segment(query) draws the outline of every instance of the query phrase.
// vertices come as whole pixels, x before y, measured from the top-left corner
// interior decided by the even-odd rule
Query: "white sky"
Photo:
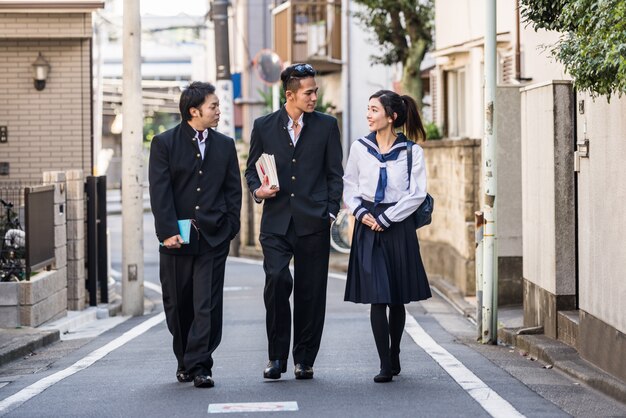
[[[174,16],[183,13],[193,16],[202,16],[207,12],[209,3],[210,0],[140,0],[140,8],[141,14],[148,14],[166,16]],[[123,8],[123,0],[113,0],[112,3],[114,14],[121,15]]]

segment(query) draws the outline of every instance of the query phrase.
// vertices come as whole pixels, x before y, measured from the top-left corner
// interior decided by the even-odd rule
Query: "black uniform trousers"
[[[178,362],[178,368],[186,370],[194,376],[199,374],[210,375],[213,363],[212,354],[220,343],[222,334],[223,298],[223,290],[226,260],[229,250],[229,242],[227,241],[215,248],[210,248],[204,239],[200,239],[200,250],[198,255],[178,255],[160,254],[160,273],[164,306],[168,328],[173,336],[173,350]]]
[[[264,299],[266,310],[266,328],[268,339],[268,352],[270,360],[284,360],[288,359],[291,335],[291,321],[290,296],[293,289],[293,327],[294,331],[293,354],[293,363],[313,366],[320,345],[325,316],[330,240],[329,229],[305,236],[297,236],[292,220],[285,235],[266,233],[259,234],[264,256],[264,268],[266,276]],[[294,258],[294,276],[290,275],[289,264],[292,257]]]

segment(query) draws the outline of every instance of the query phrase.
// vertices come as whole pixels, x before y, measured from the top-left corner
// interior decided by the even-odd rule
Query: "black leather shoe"
[[[379,374],[374,377],[374,381],[377,383],[382,383],[391,382],[393,377],[392,372],[390,371],[381,370]]]
[[[214,382],[211,376],[205,375],[196,375],[193,380],[194,382],[194,386],[198,388],[209,388],[214,387]]]
[[[176,377],[178,381],[182,383],[186,382],[190,382],[194,380],[190,373],[183,369],[178,369],[176,372]]]
[[[281,377],[281,373],[285,373],[287,369],[287,360],[270,360],[268,363],[266,368],[263,373],[264,378],[269,379],[278,379]]]
[[[312,379],[314,374],[313,369],[311,366],[309,366],[298,363],[295,367],[294,373],[296,379]]]

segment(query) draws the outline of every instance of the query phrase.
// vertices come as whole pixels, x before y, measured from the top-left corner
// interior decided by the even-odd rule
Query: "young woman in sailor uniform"
[[[370,320],[380,361],[380,373],[374,377],[374,382],[388,382],[400,372],[400,343],[405,323],[405,304],[432,297],[421,258],[413,214],[426,197],[426,170],[422,148],[418,145],[407,146],[408,141],[415,142],[425,140],[425,133],[415,101],[409,96],[401,96],[392,91],[382,90],[373,94],[369,100],[367,118],[370,134],[357,140],[352,144],[343,179],[344,185],[343,199],[357,220],[352,242],[344,300],[358,303],[371,304]],[[409,173],[408,154],[409,150],[412,154],[412,165]],[[400,128],[406,133],[396,132]]]

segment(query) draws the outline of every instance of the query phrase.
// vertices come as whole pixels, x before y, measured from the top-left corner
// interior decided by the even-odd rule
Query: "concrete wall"
[[[0,102],[0,125],[8,127],[8,142],[0,144],[0,161],[9,161],[11,174],[0,178],[6,180],[39,181],[43,171],[52,170],[81,169],[91,173],[91,50],[88,37],[91,37],[91,15],[79,13],[69,14],[52,14],[38,13],[20,14],[0,13],[0,89],[3,93]],[[31,65],[37,57],[40,51],[51,66],[45,89],[39,92],[34,88]]]
[[[573,136],[574,132],[572,87],[570,82],[550,82],[522,88],[522,154],[523,277],[525,281],[524,314],[525,325],[543,325],[547,336],[556,338],[557,310],[575,308],[576,253],[575,242],[575,202],[573,164]]]
[[[567,80],[572,78],[565,71],[563,65],[557,62],[551,55],[551,47],[558,41],[560,34],[556,32],[542,30],[536,31],[522,21],[520,27],[520,41],[521,77],[527,78],[531,78],[533,83],[543,82],[550,80]]]
[[[341,5],[349,5],[350,10],[345,11],[347,17],[343,37],[344,50],[343,56],[346,63],[342,72],[343,82],[343,99],[340,106],[343,111],[342,141],[344,145],[344,162],[346,159],[351,143],[358,138],[369,133],[366,121],[366,114],[369,97],[379,89],[393,89],[393,81],[401,78],[394,67],[371,64],[371,55],[379,55],[380,47],[374,39],[372,34],[364,29],[351,14],[361,9],[355,2],[345,1]]]
[[[623,275],[626,270],[626,212],[623,207],[626,202],[626,172],[623,165],[626,160],[626,119],[626,98],[612,98],[609,104],[604,96],[594,100],[586,94],[578,94],[578,101],[584,100],[584,114],[578,113],[578,141],[588,138],[590,147],[589,158],[581,158],[578,179],[579,263],[579,308],[626,334],[626,282]]]
[[[436,50],[457,45],[483,37],[485,32],[485,2],[480,2],[469,0],[436,0],[435,5]],[[515,23],[515,12],[516,2],[512,0],[506,1],[498,1],[497,10],[497,33],[510,32],[514,29]]]
[[[523,295],[522,284],[522,198],[521,187],[522,183],[521,156],[521,123],[520,119],[521,101],[519,86],[498,86],[496,101],[496,116],[497,154],[496,158],[498,183],[497,188],[497,242],[498,264],[498,300],[500,305],[521,304]],[[484,186],[482,177],[479,182],[482,191]],[[481,207],[485,195],[481,193]]]

